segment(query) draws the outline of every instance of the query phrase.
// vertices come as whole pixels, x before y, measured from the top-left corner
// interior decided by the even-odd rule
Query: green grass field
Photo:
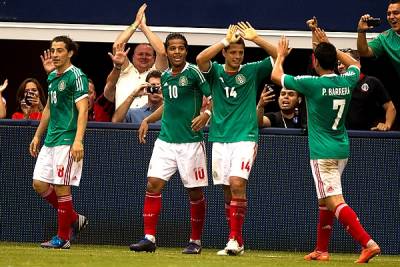
[[[256,266],[275,267],[294,266],[298,267],[307,266],[338,266],[342,267],[351,266],[357,266],[353,262],[357,259],[358,255],[354,254],[344,254],[332,253],[330,262],[307,262],[302,259],[304,253],[294,252],[258,251],[247,250],[243,256],[231,257],[222,257],[216,255],[216,250],[212,249],[204,249],[201,255],[185,255],[181,254],[181,248],[158,248],[155,253],[138,253],[130,252],[126,246],[75,245],[69,250],[52,250],[39,248],[38,244],[26,243],[16,243],[0,242],[0,267],[22,267],[26,266],[35,267],[111,267],[123,267],[127,266],[132,267],[139,266],[158,267],[173,267],[177,266],[188,267],[194,266],[203,267],[222,267],[226,266],[233,267]],[[394,256],[381,255],[372,259],[368,266],[400,267],[400,255]]]

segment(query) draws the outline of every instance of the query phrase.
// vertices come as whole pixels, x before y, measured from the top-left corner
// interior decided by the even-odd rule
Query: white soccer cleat
[[[217,252],[217,255],[222,256],[228,256],[226,255],[233,256],[242,255],[244,252],[244,245],[240,246],[239,247],[239,243],[236,240],[232,239],[230,239],[227,244],[225,248],[226,249],[221,250]]]

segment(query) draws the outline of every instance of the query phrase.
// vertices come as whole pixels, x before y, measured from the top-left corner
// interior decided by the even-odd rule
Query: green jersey
[[[310,151],[310,159],[344,159],[349,157],[349,139],[344,124],[344,119],[346,118],[351,98],[351,94],[357,83],[360,75],[360,70],[355,66],[350,66],[346,73],[339,76],[335,74],[323,75],[319,77],[315,76],[299,76],[295,77],[288,75],[284,75],[283,82],[284,87],[290,89],[295,90],[305,95],[307,108],[308,120],[308,139]]]
[[[159,136],[160,139],[169,143],[188,143],[203,141],[203,131],[194,132],[191,128],[192,120],[199,115],[202,104],[203,95],[208,96],[210,95],[210,90],[209,86],[201,72],[194,64],[187,63],[181,73],[174,75],[170,69],[163,73],[161,79],[164,106],[161,125],[161,130]]]
[[[45,141],[45,145],[49,147],[64,145],[71,145],[73,142],[76,134],[78,111],[75,103],[88,96],[88,80],[85,74],[78,68],[72,65],[60,75],[58,75],[56,70],[50,73],[47,80],[48,84],[48,94],[50,105],[50,119],[48,127],[47,134]]]
[[[272,69],[272,62],[270,57],[260,61],[241,65],[238,72],[232,75],[225,72],[224,65],[215,62],[211,64],[210,69],[205,76],[211,87],[213,103],[213,109],[208,141],[230,143],[244,141],[258,141],[258,129],[256,109],[256,99],[258,89],[263,81],[270,76]]]
[[[380,34],[374,39],[368,43],[372,50],[375,56],[378,57],[385,53],[388,55],[400,78],[400,35],[393,30],[394,29],[390,29]]]

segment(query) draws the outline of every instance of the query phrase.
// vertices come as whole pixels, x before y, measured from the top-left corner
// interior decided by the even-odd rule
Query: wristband
[[[118,65],[114,64],[114,68],[118,70],[121,70],[122,66],[123,65]]]
[[[211,116],[211,111],[207,109],[206,110],[205,109],[203,113],[208,114],[210,118]]]
[[[225,47],[229,46],[230,42],[229,44],[229,41],[225,38],[220,41],[224,46]]]

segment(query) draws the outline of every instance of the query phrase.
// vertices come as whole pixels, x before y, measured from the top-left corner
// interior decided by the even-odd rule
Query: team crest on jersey
[[[59,91],[63,91],[65,89],[66,85],[64,80],[61,80],[58,85],[58,89]]]
[[[179,82],[179,86],[187,86],[188,84],[188,80],[186,76],[182,76],[181,78],[180,76]]]
[[[369,85],[367,83],[363,83],[365,84],[362,84],[361,89],[363,92],[368,92],[369,88]]]
[[[240,85],[243,85],[246,81],[246,79],[244,75],[242,74],[238,74],[235,78],[236,83]]]

